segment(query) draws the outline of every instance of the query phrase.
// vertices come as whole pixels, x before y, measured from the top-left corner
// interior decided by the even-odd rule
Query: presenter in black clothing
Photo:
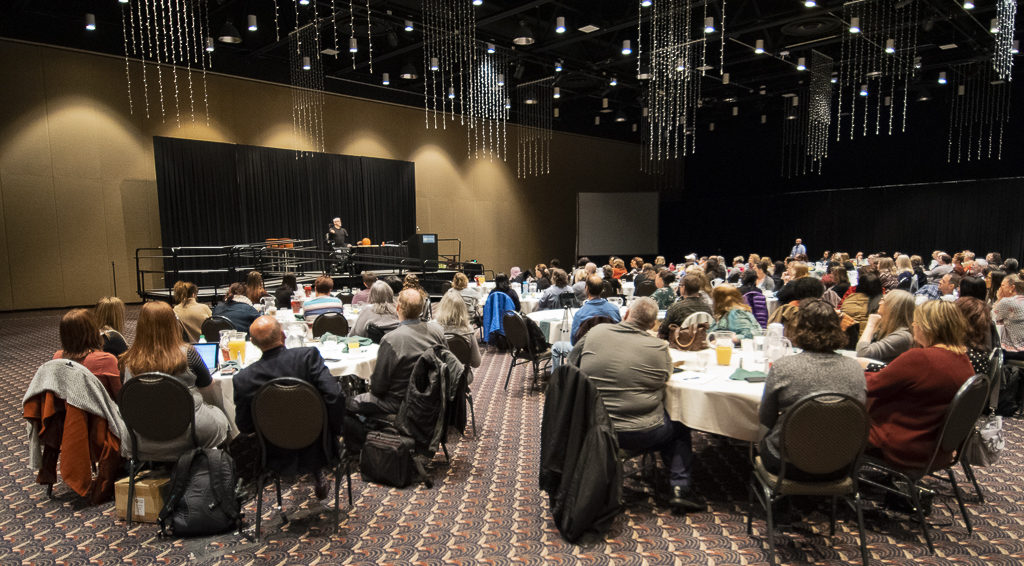
[[[327,241],[335,248],[344,248],[348,247],[346,242],[349,234],[342,226],[341,219],[337,217],[333,219],[333,223],[329,228],[329,230],[326,236]]]

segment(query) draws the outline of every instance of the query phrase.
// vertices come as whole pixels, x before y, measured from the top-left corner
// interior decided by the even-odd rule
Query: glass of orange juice
[[[726,366],[730,365],[733,348],[733,339],[735,335],[733,332],[727,332],[719,331],[712,334],[717,363],[719,365]]]
[[[230,359],[235,360],[244,365],[245,350],[246,348],[246,340],[245,333],[239,332],[232,333],[232,335],[228,343],[228,348]]]
[[[360,347],[360,343],[358,340],[348,341],[348,348],[350,353],[353,353],[357,351]]]

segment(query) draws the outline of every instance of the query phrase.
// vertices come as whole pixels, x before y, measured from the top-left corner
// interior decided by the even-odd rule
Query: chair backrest
[[[349,329],[349,324],[346,318],[342,314],[334,312],[330,312],[319,315],[314,321],[312,327],[312,331],[314,338],[318,338],[327,332],[343,337],[348,335]]]
[[[574,292],[570,291],[568,292],[564,292],[558,295],[559,304],[560,308],[577,308],[580,306],[578,301]]]
[[[208,340],[213,341],[219,340],[220,331],[225,330],[235,330],[234,324],[228,318],[218,315],[207,318],[201,325],[201,332]]]
[[[512,311],[507,311],[503,316],[502,321],[505,334],[510,346],[515,350],[519,350],[532,354],[532,350],[527,327],[525,322],[519,313]]]
[[[263,456],[263,464],[266,465],[266,444],[285,450],[302,450],[320,441],[328,459],[331,455],[329,445],[331,436],[329,432],[326,406],[320,393],[309,383],[293,377],[279,377],[266,383],[257,390],[252,402],[252,419]]]
[[[680,326],[683,328],[687,328],[701,324],[714,324],[714,318],[708,313],[702,311],[693,313],[686,317]]]
[[[187,430],[191,429],[193,441],[197,446],[195,426],[195,407],[192,395],[187,387],[171,375],[157,372],[149,372],[132,377],[121,388],[118,401],[119,410],[132,438],[133,454],[138,448],[138,435],[150,441],[159,442],[169,441],[178,437]]]
[[[372,322],[367,325],[366,330],[366,337],[370,339],[374,344],[379,344],[386,334],[398,328],[400,323],[397,318],[393,320],[385,322]]]
[[[635,287],[634,294],[635,297],[644,297],[649,296],[655,292],[656,286],[654,282],[648,279],[644,279],[640,284]]]
[[[341,300],[343,304],[352,304],[353,299],[355,294],[348,293],[340,294],[336,297]]]
[[[446,340],[448,348],[459,361],[465,365],[469,365],[471,356],[471,345],[467,343],[466,339],[459,335],[446,335]]]
[[[1004,354],[1002,348],[996,346],[992,352],[989,359],[989,371],[988,375],[989,381],[989,397],[992,410],[997,406],[999,393],[1002,380],[1002,372],[1004,361]]]
[[[783,413],[781,423],[780,446],[783,463],[779,475],[780,479],[784,477],[787,462],[810,474],[831,474],[847,468],[850,474],[855,473],[859,459],[866,445],[870,422],[863,402],[844,394],[824,392],[809,395],[802,398]]]
[[[967,380],[958,391],[947,409],[940,435],[936,444],[935,450],[925,473],[930,473],[935,467],[945,467],[945,462],[938,462],[942,466],[936,466],[940,453],[954,453],[954,464],[959,457],[958,453],[972,431],[987,402],[989,381],[987,376],[979,374]]]
[[[913,277],[908,277],[898,282],[896,289],[898,290],[910,291]]]

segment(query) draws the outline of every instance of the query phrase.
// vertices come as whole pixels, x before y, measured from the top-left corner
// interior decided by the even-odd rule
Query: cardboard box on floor
[[[145,471],[138,475],[135,484],[135,498],[133,510],[133,521],[152,523],[156,523],[160,512],[169,493],[170,485],[170,478],[166,475]],[[126,519],[127,515],[128,501],[129,481],[126,476],[115,483],[115,505],[118,519]]]

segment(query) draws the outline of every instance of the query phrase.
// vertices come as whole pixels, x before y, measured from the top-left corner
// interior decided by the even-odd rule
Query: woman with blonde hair
[[[180,329],[171,307],[164,302],[150,302],[143,305],[138,318],[135,342],[121,358],[126,383],[140,374],[151,372],[159,372],[171,375],[189,390],[193,400],[195,415],[195,436],[201,448],[212,448],[218,446],[227,439],[229,426],[226,415],[218,408],[204,403],[200,390],[212,385],[212,378],[205,364],[193,347],[182,340]],[[191,432],[187,431],[177,438],[164,441],[156,441],[140,437],[138,449],[142,459],[160,461],[174,461],[193,446]]]
[[[932,455],[949,405],[959,389],[975,372],[967,356],[963,338],[966,332],[966,324],[963,315],[954,303],[934,299],[915,308],[913,326],[914,339],[920,347],[907,350],[878,372],[868,371],[866,375],[869,413],[871,424],[869,436],[870,450],[896,466],[913,469],[925,466]],[[951,454],[940,454],[940,461],[947,461]]]
[[[476,312],[477,306],[479,302],[480,296],[475,289],[469,286],[469,280],[468,276],[461,272],[456,272],[453,277],[452,284],[452,289],[457,290],[465,303],[467,308],[472,312]]]
[[[176,304],[173,309],[176,316],[190,336],[191,341],[197,342],[201,334],[201,327],[203,322],[212,315],[212,311],[207,305],[197,302],[198,287],[192,282],[177,281],[173,288],[173,296]],[[216,341],[218,337],[207,337],[209,341]]]
[[[905,254],[901,254],[895,261],[895,271],[898,282],[898,286],[903,284],[904,281],[908,280],[913,281],[914,275],[914,271],[911,257]],[[912,282],[905,285],[905,290],[911,290]]]
[[[119,356],[127,350],[128,346],[123,335],[124,330],[125,308],[124,302],[119,297],[103,297],[97,303],[94,310],[94,314],[103,344],[102,350],[115,356]]]
[[[751,309],[744,301],[742,296],[732,284],[723,283],[714,288],[712,293],[713,301],[713,314],[715,321],[711,328],[712,331],[733,331],[740,338],[753,338],[754,329],[760,330],[760,325],[752,314]]]
[[[914,338],[911,329],[913,322],[915,306],[915,297],[908,292],[900,290],[894,290],[883,296],[879,304],[877,313],[868,315],[866,326],[856,346],[857,356],[888,363],[913,346]]]
[[[479,367],[481,362],[481,357],[474,331],[470,325],[468,312],[460,294],[453,289],[445,293],[438,305],[435,322],[441,325],[448,341],[455,339],[464,341],[470,350],[470,356],[469,365],[474,368]]]
[[[897,288],[899,281],[896,272],[895,264],[892,258],[888,257],[881,257],[877,259],[876,266],[879,278],[885,291],[890,291]]]

